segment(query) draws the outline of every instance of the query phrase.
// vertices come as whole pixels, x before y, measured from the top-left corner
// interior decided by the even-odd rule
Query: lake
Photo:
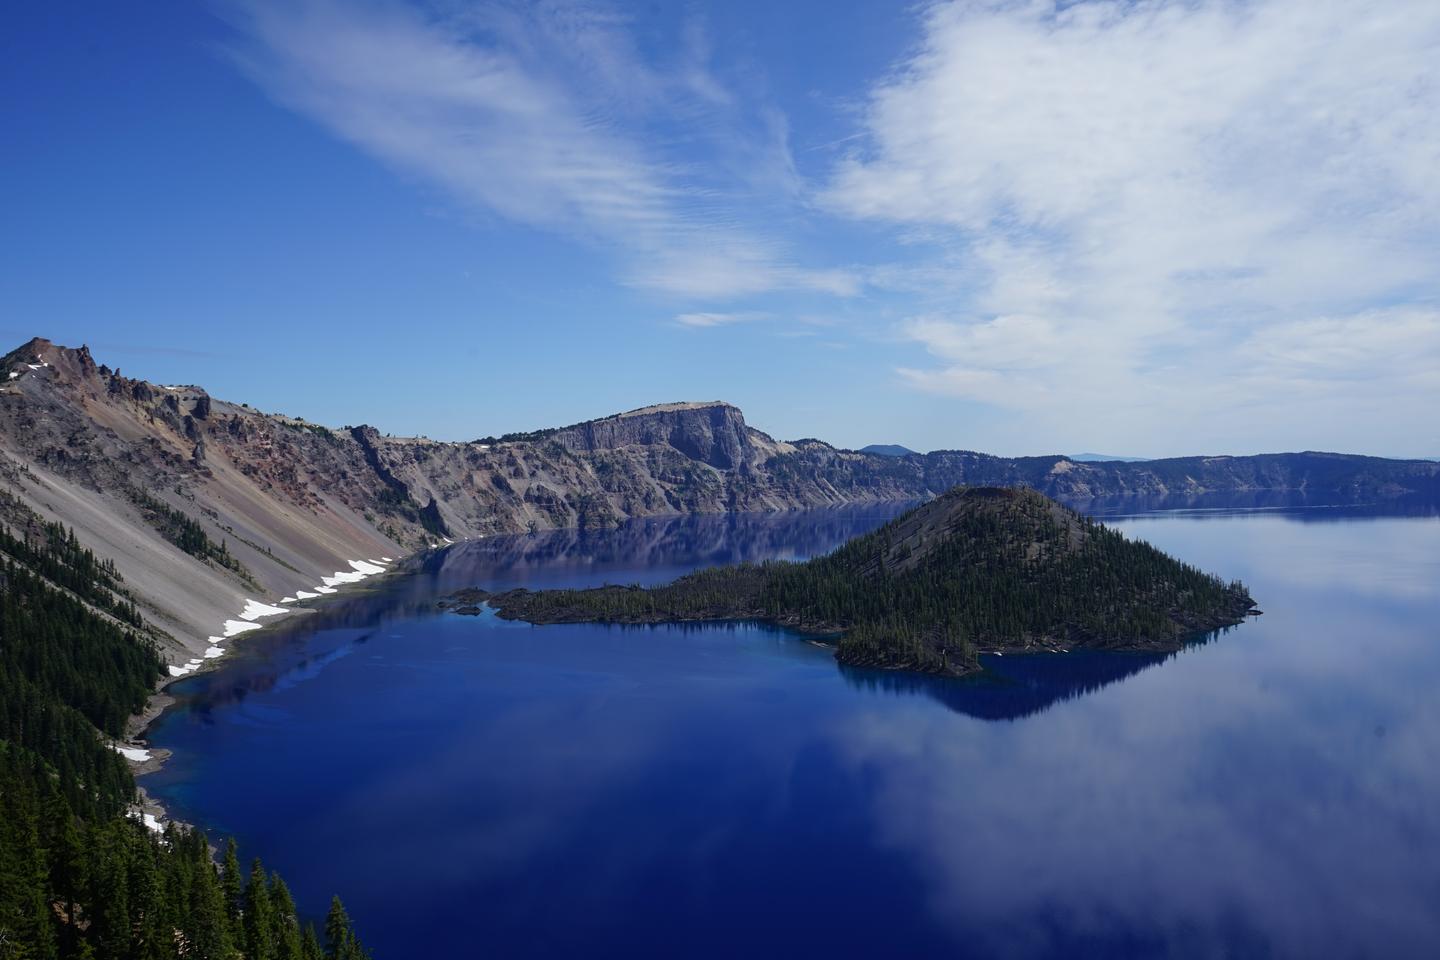
[[[661,582],[702,565],[820,553],[900,512],[896,507],[637,522],[598,535],[569,532],[464,543],[410,561],[410,571],[237,644],[241,653],[215,671],[172,686],[179,702],[150,729],[150,741],[176,755],[142,784],[180,817],[238,841],[286,877],[303,912],[318,918],[338,892],[377,957],[860,955],[1440,956],[1440,512],[1433,504],[1325,505],[1211,499],[1202,503],[1086,505],[1106,522],[1224,578],[1243,578],[1265,614],[1168,657],[1090,654],[986,658],[991,677],[952,681],[839,668],[827,649],[785,631],[745,624],[673,627],[533,626],[437,611],[436,600],[459,588]]]

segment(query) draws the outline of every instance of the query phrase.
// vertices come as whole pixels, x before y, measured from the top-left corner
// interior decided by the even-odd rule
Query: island
[[[1035,491],[1018,488],[960,486],[823,556],[806,561],[731,565],[702,570],[659,587],[605,586],[587,589],[464,591],[463,603],[441,604],[460,612],[478,612],[477,602],[486,601],[500,617],[540,624],[586,622],[629,624],[740,620],[767,622],[834,641],[839,662],[853,666],[959,676],[979,671],[979,654],[1087,649],[1170,652],[1214,630],[1242,622],[1255,604],[1242,582],[1226,582],[1081,515]]]

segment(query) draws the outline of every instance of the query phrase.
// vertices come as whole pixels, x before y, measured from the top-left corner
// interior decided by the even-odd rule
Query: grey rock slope
[[[722,402],[664,404],[564,427],[465,443],[389,437],[370,427],[327,428],[212,397],[200,387],[156,385],[97,364],[86,347],[71,349],[36,338],[0,359],[0,485],[15,507],[74,527],[83,543],[117,564],[156,630],[169,637],[177,656],[202,650],[210,636],[250,598],[270,601],[309,589],[350,562],[397,556],[451,540],[551,528],[604,526],[639,516],[774,510],[931,496],[958,484],[1029,486],[1066,501],[1134,494],[1162,495],[1251,490],[1393,494],[1440,491],[1440,464],[1315,453],[1191,458],[1133,463],[1080,463],[1060,456],[1005,459],[962,450],[890,456],[842,450],[815,439],[782,442],[748,425],[739,409]]]

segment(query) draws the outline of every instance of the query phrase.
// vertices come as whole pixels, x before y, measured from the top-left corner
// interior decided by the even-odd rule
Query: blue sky
[[[99,359],[160,382],[200,382],[218,395],[318,421],[455,439],[566,422],[675,399],[729,399],[776,436],[1027,453],[1097,450],[1150,456],[1312,448],[1440,457],[1440,6],[1428,0],[1196,2],[694,3],[687,4],[234,2],[22,5],[0,36],[0,174],[0,336],[90,343]]]

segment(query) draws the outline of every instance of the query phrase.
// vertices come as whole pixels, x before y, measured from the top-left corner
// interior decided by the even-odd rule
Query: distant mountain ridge
[[[1080,462],[1149,462],[1150,458],[1122,456],[1094,453],[1067,454],[1069,459]]]
[[[858,452],[877,455],[897,457],[916,455],[916,451],[897,444],[872,444],[861,448]]]
[[[120,570],[148,622],[168,637],[167,657],[201,654],[208,636],[251,599],[292,595],[351,563],[398,555],[453,539],[561,527],[603,527],[631,517],[782,509],[928,498],[959,484],[1030,487],[1071,504],[1101,497],[1243,491],[1300,491],[1378,496],[1440,492],[1440,464],[1320,453],[1180,458],[1139,463],[1083,463],[1063,456],[1004,458],[964,450],[890,456],[842,450],[820,440],[780,441],[748,425],[739,409],[723,402],[663,404],[559,428],[458,443],[385,436],[373,427],[330,428],[215,398],[201,387],[157,385],[96,363],[87,348],[67,348],[36,338],[0,359],[0,513],[12,527],[54,520],[74,528],[81,542]]]

